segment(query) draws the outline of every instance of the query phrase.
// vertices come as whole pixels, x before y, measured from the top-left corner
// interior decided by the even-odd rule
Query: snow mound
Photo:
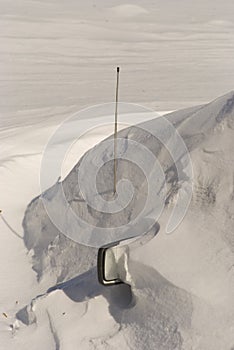
[[[150,13],[143,7],[138,5],[128,4],[122,4],[124,5],[120,5],[113,7],[110,9],[112,13],[118,16],[129,18],[134,17],[141,16],[144,14]]]
[[[83,246],[70,240],[60,233],[50,220],[39,196],[30,203],[24,216],[24,241],[26,246],[32,253],[33,267],[40,278],[47,273],[54,275],[55,283],[63,281],[62,287],[55,287],[43,298],[43,310],[48,310],[47,297],[53,305],[61,298],[77,299],[82,305],[87,299],[94,308],[96,298],[105,298],[107,302],[103,302],[102,317],[111,316],[114,321],[106,334],[92,341],[93,346],[101,349],[104,343],[110,348],[114,348],[110,334],[114,334],[115,342],[126,348],[149,349],[170,349],[195,348],[210,349],[231,348],[234,342],[233,335],[234,305],[233,301],[234,283],[234,241],[233,237],[234,201],[233,139],[234,123],[234,93],[232,92],[210,103],[190,109],[175,112],[165,116],[179,131],[188,149],[192,160],[194,175],[194,191],[192,201],[187,214],[179,228],[170,236],[164,235],[167,219],[177,195],[179,186],[175,164],[163,145],[150,135],[143,132],[140,125],[122,130],[119,134],[127,140],[131,139],[141,143],[155,154],[163,169],[167,183],[166,209],[159,221],[161,228],[160,234],[148,244],[134,251],[130,256],[129,271],[133,282],[131,290],[123,290],[123,286],[107,289],[100,287],[95,279],[96,271],[91,269],[96,263],[96,249]],[[98,214],[84,202],[77,180],[82,158],[62,182],[65,195],[74,212],[96,225],[105,225],[118,221],[126,224],[131,217],[137,214],[145,200],[146,191],[142,173],[127,162],[118,163],[119,174],[132,180],[137,191],[135,196],[127,208],[117,215],[101,213]],[[106,193],[106,200],[111,189],[113,164],[109,162],[102,169],[97,180],[99,190]],[[57,183],[44,194],[57,206]],[[84,280],[66,281],[88,270]],[[158,128],[158,119],[146,122],[148,128]],[[122,300],[129,300],[129,305],[121,305]],[[60,327],[60,337],[67,337]],[[35,314],[42,307],[34,306]],[[31,317],[19,316],[22,321]],[[103,143],[95,146],[102,149]],[[49,318],[56,317],[53,311]],[[116,328],[116,324],[120,324],[120,329]],[[91,314],[87,311],[85,317]]]

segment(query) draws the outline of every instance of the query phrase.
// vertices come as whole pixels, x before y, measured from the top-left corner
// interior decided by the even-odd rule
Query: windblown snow
[[[234,122],[234,91],[211,102],[207,102],[233,88],[233,0],[221,1],[156,1],[116,2],[112,0],[92,1],[49,1],[2,0],[0,19],[1,120],[0,191],[1,195],[0,234],[0,350],[46,349],[67,350],[79,349],[118,350],[234,350],[234,161],[233,144]],[[60,123],[68,116],[84,107],[113,100],[113,67],[121,65],[121,100],[135,102],[163,111],[181,109],[158,118],[147,118],[139,125],[119,125],[119,135],[127,140],[122,152],[129,153],[128,140],[136,141],[150,149],[161,165],[166,178],[166,207],[159,219],[160,231],[152,240],[129,251],[128,263],[122,268],[130,284],[105,288],[98,283],[96,265],[97,249],[77,243],[63,235],[49,218],[42,201],[39,177],[44,148]],[[107,138],[112,141],[113,126],[106,125],[84,134],[65,157],[60,178],[55,178],[43,194],[57,212],[61,211],[58,188],[62,184],[66,198],[74,211],[95,226],[104,227],[120,221],[125,224],[140,212],[148,195],[143,172],[126,162],[118,162],[118,174],[132,181],[135,189],[134,197],[126,210],[115,215],[97,214],[83,199],[77,178],[84,157],[95,151],[111,152],[102,142]],[[175,126],[189,151],[194,171],[192,200],[183,221],[171,235],[165,234],[168,218],[175,204],[180,186],[175,165],[179,165],[183,174],[187,174],[186,163],[175,163],[160,142],[142,130],[143,125],[152,130],[157,129],[160,118],[164,118]],[[113,184],[113,163],[109,162],[102,169],[98,178],[98,190],[107,201]],[[70,141],[69,131],[59,146]],[[93,121],[86,118],[81,121],[91,126]],[[82,232],[82,227],[77,227],[77,235]],[[181,181],[188,181],[185,175]]]
[[[40,196],[33,199],[26,209],[23,223],[24,231],[24,242],[28,250],[33,269],[37,275],[38,283],[32,281],[34,289],[26,294],[21,305],[9,306],[8,312],[12,319],[5,318],[5,342],[8,334],[13,337],[9,344],[23,346],[32,343],[35,349],[45,344],[47,348],[68,349],[77,344],[83,349],[117,349],[121,346],[126,349],[231,349],[234,343],[233,329],[234,319],[234,304],[233,300],[234,282],[234,244],[232,231],[234,212],[234,182],[232,145],[234,122],[234,93],[232,92],[208,104],[176,112],[145,122],[151,128],[157,128],[159,118],[167,118],[177,129],[184,140],[190,153],[194,172],[194,193],[188,212],[179,227],[170,235],[165,234],[167,215],[173,205],[178,185],[175,181],[171,182],[172,161],[163,148],[154,138],[147,137],[138,126],[127,128],[118,133],[123,137],[136,139],[155,152],[166,173],[170,168],[170,176],[166,177],[169,185],[168,190],[166,210],[159,220],[160,228],[159,234],[147,244],[130,251],[128,270],[131,280],[131,286],[124,285],[107,288],[98,285],[96,269],[96,249],[80,245],[62,235],[49,219]],[[94,213],[88,210],[84,201],[77,201],[81,190],[75,185],[82,157],[62,182],[66,196],[76,212],[97,223]],[[120,173],[135,180],[138,192],[137,202],[144,201],[144,192],[140,184],[142,175],[126,163],[120,164]],[[57,183],[45,193],[56,206],[56,189]],[[106,179],[101,185],[109,187],[108,176],[111,171],[109,165],[102,170],[101,179],[107,175]],[[120,220],[132,213],[135,205],[134,199],[129,208],[116,220]],[[105,220],[105,216],[99,216],[98,221]],[[35,297],[30,303],[30,299],[33,292]],[[102,142],[94,147],[102,147]]]

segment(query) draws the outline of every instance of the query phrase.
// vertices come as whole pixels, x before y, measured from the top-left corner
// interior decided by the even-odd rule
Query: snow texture
[[[117,350],[179,349],[186,350],[234,350],[234,245],[233,222],[234,218],[233,91],[211,103],[207,103],[233,89],[234,71],[233,18],[234,0],[176,0],[149,0],[129,2],[109,0],[1,0],[0,23],[0,143],[0,191],[1,195],[0,242],[0,350],[46,349],[69,350]],[[96,249],[78,245],[60,234],[49,219],[39,198],[41,191],[39,181],[40,166],[44,148],[52,134],[65,118],[87,106],[113,101],[115,85],[114,74],[117,65],[121,66],[120,89],[120,100],[144,105],[160,111],[169,111],[185,108],[167,116],[180,132],[191,154],[194,171],[194,189],[192,202],[186,216],[176,232],[170,235],[165,234],[166,224],[177,195],[177,180],[173,172],[167,171],[168,191],[166,210],[160,219],[160,233],[150,242],[129,252],[128,276],[132,287],[124,285],[107,289],[98,284],[96,272]],[[82,206],[74,195],[73,178],[80,167],[77,163],[84,153],[112,134],[113,127],[89,133],[82,138],[74,152],[70,152],[61,177],[76,211]],[[145,139],[144,143],[155,151],[166,172],[172,160],[154,141]],[[121,132],[142,139],[141,129],[135,128]],[[121,163],[120,168],[131,178],[135,170]],[[137,171],[136,182],[139,197],[141,173]],[[57,180],[47,193],[53,200]],[[84,214],[96,221],[83,204]],[[148,124],[157,127],[156,119]],[[120,220],[126,220],[126,211]]]
[[[28,206],[24,219],[24,240],[28,249],[33,251],[33,266],[40,278],[45,274],[54,274],[57,281],[63,284],[49,290],[48,294],[38,298],[27,309],[28,316],[20,312],[17,317],[27,324],[30,317],[33,323],[37,317],[37,310],[46,309],[47,303],[57,303],[57,292],[63,291],[71,300],[75,299],[79,303],[95,306],[95,301],[103,297],[108,308],[108,313],[119,326],[118,332],[108,331],[103,338],[88,338],[95,348],[118,348],[117,343],[124,341],[124,348],[137,349],[214,349],[231,348],[233,341],[234,306],[233,302],[234,280],[234,251],[233,230],[234,204],[233,165],[234,93],[232,92],[210,103],[191,109],[174,112],[165,117],[174,124],[188,147],[194,168],[194,192],[192,201],[187,214],[179,228],[172,234],[168,236],[164,234],[167,218],[178,190],[177,178],[173,161],[160,144],[152,137],[143,133],[140,127],[132,127],[120,131],[121,136],[134,139],[151,149],[157,156],[165,172],[168,185],[168,192],[165,212],[159,220],[161,228],[160,234],[147,244],[131,252],[128,269],[131,277],[131,287],[125,286],[107,288],[98,286],[95,268],[96,251],[92,248],[84,247],[64,237],[53,225],[45,212],[40,197],[33,200]],[[77,184],[77,174],[82,158],[63,181],[64,191],[74,210],[95,223],[108,221],[104,214],[97,215],[80,199],[80,190]],[[125,162],[119,162],[119,173],[133,180],[137,189],[137,199],[124,212],[112,220],[127,220],[138,202],[143,203],[145,192],[142,188],[142,174]],[[109,178],[113,165],[108,164],[100,176],[106,180],[99,183],[102,192],[112,186]],[[56,183],[48,192],[49,199],[56,204]],[[157,128],[158,118],[146,122],[153,128]],[[85,322],[91,306],[87,310],[78,322]],[[66,337],[63,333],[57,332],[57,337]],[[57,327],[49,321],[50,329]],[[102,143],[94,147],[102,147]],[[53,301],[43,301],[48,298]],[[31,318],[31,312],[36,315]]]

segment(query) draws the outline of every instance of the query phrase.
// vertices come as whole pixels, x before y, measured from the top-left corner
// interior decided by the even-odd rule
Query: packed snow
[[[234,312],[233,296],[234,286],[234,246],[232,229],[233,223],[233,156],[232,147],[234,119],[234,93],[231,93],[209,104],[186,110],[179,111],[145,122],[152,128],[157,126],[160,118],[168,118],[179,131],[189,149],[194,171],[194,195],[188,211],[179,227],[170,236],[165,233],[166,224],[176,193],[170,190],[165,212],[159,220],[160,232],[155,238],[143,246],[130,250],[130,257],[127,269],[131,277],[131,287],[124,285],[106,288],[97,282],[96,259],[97,249],[83,246],[65,237],[51,222],[46,212],[40,197],[33,199],[27,208],[23,221],[24,237],[20,225],[20,218],[24,213],[23,203],[31,201],[32,197],[16,198],[13,205],[8,199],[7,216],[3,211],[1,224],[9,249],[2,245],[2,254],[7,270],[14,271],[13,265],[18,261],[16,278],[12,279],[14,300],[10,300],[6,290],[2,305],[7,316],[2,318],[1,322],[3,327],[2,338],[8,348],[18,346],[36,348],[43,346],[48,348],[67,349],[79,344],[83,349],[98,348],[117,349],[120,345],[124,348],[149,349],[231,349],[234,342],[233,330]],[[39,166],[36,141],[36,136],[48,135],[49,129],[41,127],[34,136],[34,149],[28,157],[15,157],[12,166],[19,166],[23,161],[26,166],[20,168],[27,173],[29,167],[36,172]],[[132,127],[121,130],[122,137],[130,136],[155,148],[160,161],[169,167],[170,160],[165,158],[165,154],[157,142],[153,143],[145,136],[141,139],[142,128]],[[78,197],[74,185],[75,175],[82,161],[82,158],[63,181],[71,200]],[[22,153],[24,144],[21,127],[17,147]],[[8,166],[5,170],[5,187],[11,180]],[[55,185],[47,191],[51,199],[56,198],[56,191],[52,190]],[[19,173],[18,183],[11,190],[20,189],[20,184],[23,180]],[[29,252],[26,256],[22,242],[18,235],[22,236]],[[10,219],[17,209],[19,221]],[[99,134],[95,141],[103,139],[104,135]],[[82,144],[87,142],[85,138],[78,141]],[[72,208],[79,213],[79,205]],[[30,269],[30,261],[34,270],[36,275]],[[17,141],[17,132],[12,137]],[[10,143],[10,131],[7,136]],[[19,275],[20,269],[25,274]],[[14,259],[11,251],[15,252]],[[121,169],[124,173],[125,165]],[[95,147],[101,147],[102,143]],[[29,192],[33,193],[33,187]]]
[[[221,1],[150,1],[127,3],[110,0],[90,1],[54,1],[1,0],[0,8],[1,44],[0,48],[1,92],[0,107],[1,111],[0,138],[1,142],[0,173],[1,210],[0,219],[0,349],[7,350],[43,349],[70,350],[76,349],[197,350],[234,350],[234,175],[233,166],[234,92],[215,98],[233,89],[233,31],[233,0]],[[188,148],[193,167],[193,197],[186,215],[174,232],[166,234],[167,223],[176,201],[179,185],[171,172],[172,160],[160,145],[151,138],[143,138],[142,128],[119,124],[119,135],[137,140],[153,150],[167,176],[166,207],[159,219],[160,230],[157,235],[146,243],[129,249],[128,262],[124,268],[129,283],[107,288],[98,283],[96,266],[97,248],[82,245],[61,234],[48,216],[41,200],[40,171],[44,149],[60,124],[66,118],[84,107],[114,100],[114,67],[121,65],[121,100],[139,103],[160,111],[178,130]],[[114,125],[108,124],[85,133],[68,152],[62,165],[61,178],[54,178],[45,194],[56,204],[56,187],[62,183],[75,211],[79,212],[82,205],[78,200],[79,189],[74,186],[82,159],[87,151],[103,148],[103,140],[112,136]],[[145,188],[141,187],[142,173],[136,172],[135,180],[138,196],[131,209],[140,211]],[[118,168],[132,179],[136,169],[124,164]],[[151,129],[157,128],[158,119],[151,116],[142,121]],[[81,211],[96,223],[95,212],[89,212],[84,204]],[[103,173],[108,178],[99,186],[110,186],[108,164]],[[126,209],[120,220],[130,216]],[[138,121],[134,116],[132,123],[137,125]],[[93,122],[83,119],[83,125]],[[100,222],[105,220],[105,216],[101,216]]]

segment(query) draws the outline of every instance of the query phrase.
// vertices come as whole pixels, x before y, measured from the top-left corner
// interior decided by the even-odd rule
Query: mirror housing
[[[101,284],[107,286],[121,284],[124,282],[119,278],[118,273],[117,262],[115,259],[114,255],[113,248],[118,245],[119,242],[116,242],[111,245],[105,246],[106,247],[101,247],[98,251],[98,260],[97,264],[98,270],[98,279]]]
[[[97,265],[98,279],[101,284],[105,286],[109,286],[121,284],[126,282],[128,275],[127,268],[129,252],[129,247],[133,248],[144,244],[155,236],[159,231],[160,227],[158,223],[154,223],[148,233],[140,237],[125,238],[125,239],[114,242],[99,248],[98,252]]]

